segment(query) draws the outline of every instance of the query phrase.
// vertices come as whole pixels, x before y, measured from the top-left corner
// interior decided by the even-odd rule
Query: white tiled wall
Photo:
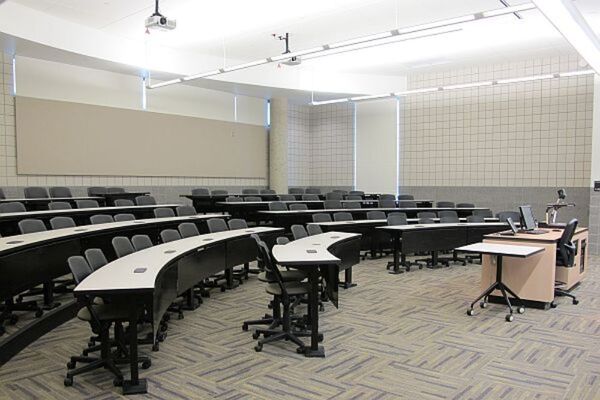
[[[12,94],[12,56],[0,53],[0,63],[2,70],[0,85],[1,90],[0,95],[0,187],[16,187],[36,185],[43,186],[102,186],[153,187],[178,186],[238,187],[267,186],[267,181],[261,178],[243,179],[232,177],[209,178],[203,177],[148,177],[126,176],[57,176],[35,175],[17,175],[16,165],[15,109]]]
[[[593,76],[584,76],[432,93],[405,97],[401,114],[401,169],[400,186],[510,186],[533,187],[588,187],[590,178],[593,98]],[[573,53],[564,56],[467,68],[439,73],[416,74],[408,77],[409,89],[578,70],[579,57]]]
[[[291,187],[298,186],[303,187],[311,185],[310,179],[311,175],[310,170],[311,166],[310,113],[310,106],[288,104],[288,185]]]

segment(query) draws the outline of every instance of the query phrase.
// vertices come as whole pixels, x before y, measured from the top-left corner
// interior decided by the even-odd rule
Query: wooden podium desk
[[[544,248],[543,252],[525,259],[507,258],[503,266],[503,280],[510,287],[531,307],[542,308],[548,308],[554,297],[554,281],[566,282],[565,289],[569,290],[577,286],[586,275],[588,264],[587,255],[588,233],[588,228],[578,228],[575,232],[572,240],[577,249],[573,268],[556,266],[556,248],[562,234],[563,230],[554,228],[539,228],[549,231],[543,234],[536,234],[518,233],[513,236],[505,236],[497,233],[486,235],[483,243],[496,243],[527,246],[535,246]],[[483,291],[494,282],[496,277],[496,258],[489,255],[483,255],[481,287]],[[490,301],[496,302],[500,300],[502,295],[496,291],[494,296],[490,297]]]

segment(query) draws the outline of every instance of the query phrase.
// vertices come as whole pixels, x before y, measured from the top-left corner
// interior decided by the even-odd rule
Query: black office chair
[[[289,188],[288,191],[289,194],[296,195],[303,195],[305,192],[304,188]]]
[[[442,210],[437,213],[438,217],[441,219],[447,217],[451,218],[453,220],[448,220],[449,222],[447,223],[457,223],[459,222],[459,218],[457,212],[453,210]],[[441,220],[439,221],[442,222]]]
[[[165,229],[160,232],[161,243],[167,243],[179,240],[181,239],[181,237],[178,231],[174,229]]]
[[[5,193],[4,192],[2,188],[0,188],[0,199],[6,199]]]
[[[308,206],[306,204],[300,203],[293,203],[289,205],[289,210],[292,211],[301,211],[308,210]]]
[[[247,229],[248,227],[246,220],[242,219],[230,219],[228,222],[228,226],[230,230]]]
[[[255,195],[259,194],[259,190],[257,189],[249,188],[245,188],[247,189],[242,189],[242,194],[247,195]]]
[[[317,188],[307,188],[306,187],[305,194],[311,194],[320,195],[321,193],[321,189]]]
[[[359,201],[346,201],[342,203],[344,209],[358,209],[362,208],[362,203]]]
[[[414,200],[414,196],[412,195],[406,194],[402,194],[397,196],[399,201]]]
[[[281,201],[295,201],[296,199],[296,197],[294,195],[290,194],[282,194],[278,196],[280,202]]]
[[[284,245],[289,243],[290,241],[288,237],[284,236],[281,236],[276,238],[276,244],[279,245]]]
[[[208,229],[210,233],[215,233],[224,232],[230,230],[225,220],[218,218],[212,218],[207,221]],[[219,283],[227,278],[226,274],[216,274],[211,279],[206,281],[205,284],[208,287],[216,288],[217,286],[221,291],[225,291],[226,287],[225,283]],[[241,284],[242,284],[247,275],[242,272],[232,270],[231,273],[233,277]]]
[[[46,226],[42,220],[36,219],[23,219],[18,222],[18,226],[21,234],[26,234],[31,233],[42,232],[47,230]]]
[[[112,239],[111,243],[116,256],[119,258],[126,256],[135,252],[135,250],[129,238],[122,236],[117,236]]]
[[[353,217],[351,213],[347,212],[337,212],[333,214],[333,220],[337,222],[350,221],[354,220],[353,219]]]
[[[269,203],[269,210],[272,211],[287,211],[288,209],[286,204],[282,202],[278,201],[274,201]]]
[[[324,203],[324,208],[327,209],[340,209],[342,208],[342,204],[340,200],[325,200]]]
[[[218,218],[212,218],[207,221],[207,225],[210,233],[214,233],[223,232],[228,230],[228,227],[224,219]]]
[[[368,211],[366,215],[367,219],[370,220],[385,220],[386,218],[386,213],[382,211]]]
[[[59,217],[53,217],[50,221],[50,225],[53,230],[57,229],[70,228],[75,227],[76,225],[74,221],[71,217],[57,216]]]
[[[261,195],[275,195],[276,193],[276,191],[271,189],[261,189],[260,192]]]
[[[435,223],[435,220],[433,218],[429,217],[419,217],[418,220],[418,224],[431,224]]]
[[[242,202],[245,200],[241,197],[235,196],[229,196],[224,200],[227,202]]]
[[[390,213],[387,218],[387,224],[388,226],[407,225],[408,223],[406,214],[402,213]]]
[[[211,195],[215,196],[219,196],[228,195],[228,191],[226,190],[221,190],[217,189],[219,190],[211,190]]]
[[[348,191],[340,189],[335,189],[331,191],[334,193],[339,193],[345,196],[346,195],[348,194]]]
[[[114,201],[114,205],[118,207],[130,207],[135,205],[135,204],[132,200],[128,199],[115,199]]]
[[[135,201],[136,205],[140,206],[149,205],[156,205],[157,203],[154,197],[153,196],[143,195],[144,196],[139,196],[135,197]]]
[[[72,193],[69,187],[50,187],[49,189],[49,193],[50,197],[57,198],[68,198],[72,197]]]
[[[301,239],[309,236],[308,233],[303,225],[295,224],[291,226],[291,231],[295,241],[296,240]]]
[[[138,235],[134,235],[131,239],[131,242],[135,250],[136,251],[140,251],[154,246],[149,236],[144,234],[136,234]]]
[[[210,193],[209,189],[205,188],[195,188],[191,190],[192,197],[193,196],[209,196],[210,194]]]
[[[387,217],[387,225],[389,226],[408,225],[407,217],[405,213],[399,213],[390,213]],[[400,253],[400,265],[403,266],[406,272],[410,272],[411,266],[418,266],[419,270],[423,268],[423,265],[418,262],[413,262],[406,260],[406,253]],[[391,249],[392,247],[392,238],[388,233],[386,245]],[[394,267],[394,263],[391,261],[387,263],[387,269],[390,269]]]
[[[175,217],[175,212],[170,208],[165,207],[161,207],[159,208],[155,208],[153,211],[155,218],[170,218]]]
[[[572,241],[573,236],[576,230],[578,223],[578,219],[571,219],[566,225],[557,245],[556,254],[556,265],[568,268],[573,268],[575,263],[575,257],[577,254],[577,248]],[[559,281],[555,281],[554,297],[568,297],[572,299],[572,304],[577,305],[579,302],[575,296],[563,288],[566,284],[566,282]],[[553,300],[550,307],[554,308],[558,305]]]
[[[396,201],[392,199],[382,199],[384,200],[379,200],[378,204],[379,208],[396,208]]]
[[[361,257],[364,261],[370,253],[374,259],[378,251],[380,257],[382,257],[385,251],[390,249],[390,237],[388,233],[376,229],[372,231],[371,238],[371,246],[370,250],[362,253]],[[366,215],[368,220],[386,220],[386,213],[382,211],[377,210],[375,211],[368,211]]]
[[[193,206],[186,205],[184,206],[180,206],[176,207],[176,212],[177,216],[181,217],[184,216],[192,216],[197,215],[197,211],[196,210]]]
[[[77,200],[75,201],[77,209],[92,208],[97,208],[99,207],[99,203],[95,200]]]
[[[72,207],[70,203],[68,202],[56,201],[58,202],[50,202],[48,205],[48,209],[51,210],[57,210],[72,209]]]
[[[348,195],[351,196],[359,196],[361,200],[365,194],[364,191],[356,190],[351,190],[353,191],[349,191]]]
[[[90,217],[90,222],[92,225],[110,223],[114,222],[114,218],[110,215],[102,214],[97,214]]]
[[[396,196],[392,194],[380,194],[378,199],[379,199],[380,203],[383,200],[390,200],[394,201],[396,200]]]
[[[398,201],[398,207],[401,208],[417,208],[417,203],[413,201],[407,200],[400,200],[402,201]]]
[[[322,234],[323,232],[322,228],[318,225],[314,224],[308,224],[307,227],[307,232],[309,236],[313,236],[315,235]]]
[[[326,213],[314,213],[316,214],[312,214],[312,218],[313,222],[317,223],[326,222],[332,222],[332,218],[331,218],[330,214]]]
[[[500,222],[506,222],[508,218],[510,218],[515,222],[521,221],[520,220],[520,213],[515,211],[503,211],[496,214],[496,216]]]
[[[48,198],[49,196],[48,192],[47,192],[46,188],[42,187],[25,187],[24,190],[24,197],[27,198]]]
[[[117,222],[121,222],[132,221],[136,219],[134,215],[130,213],[120,213],[115,215],[114,216],[114,221]]]
[[[357,202],[361,203],[359,202],[363,200],[363,197],[360,195],[359,195],[350,194],[346,196],[345,200],[359,201]]]
[[[481,210],[473,210],[472,215],[476,215],[481,216],[485,218],[493,218],[494,216],[491,210],[489,209],[485,209]],[[518,220],[519,219],[515,220],[518,221]],[[520,214],[519,217],[520,219]]]
[[[456,208],[473,208],[476,206],[472,203],[457,203],[456,206]]]
[[[85,250],[84,255],[89,265],[93,271],[97,270],[107,264],[108,262],[102,250],[98,248],[92,248]]]
[[[484,217],[480,215],[470,215],[472,216],[467,216],[466,221],[469,223],[481,223],[485,222],[485,217]]]
[[[439,211],[438,214],[440,218],[440,223],[452,223],[452,224],[461,222],[456,212],[451,210],[447,211]],[[444,257],[446,258],[439,258],[440,261],[450,263],[448,262],[460,263],[465,266],[468,258],[463,258],[458,256],[458,252],[453,249],[447,249],[452,251],[452,257],[450,258]]]
[[[107,193],[112,194],[125,193],[125,189],[121,187],[107,187],[106,190]]]
[[[316,201],[320,200],[319,195],[315,194],[306,194],[302,195],[302,200],[307,201]]]
[[[433,219],[437,218],[437,214],[435,212],[425,211],[423,212],[418,212],[416,217],[420,219],[425,218]],[[421,221],[420,223],[422,223]]]
[[[89,187],[88,186],[87,191],[88,196],[101,196],[107,193],[107,188],[105,187]]]
[[[454,202],[446,201],[438,201],[435,205],[439,208],[455,208],[455,204]]]
[[[326,193],[325,198],[327,200],[341,200],[345,197],[344,196],[342,193],[336,192],[328,192],[330,193]]]
[[[197,227],[194,223],[189,222],[185,222],[178,225],[178,231],[181,237],[183,238],[187,238],[200,235],[200,233]]]
[[[26,208],[22,203],[18,202],[9,202],[7,203],[1,203],[0,206],[0,213],[9,213],[26,212]]]
[[[263,201],[261,197],[259,196],[246,196],[245,198],[244,196],[244,201],[247,202],[258,202]]]

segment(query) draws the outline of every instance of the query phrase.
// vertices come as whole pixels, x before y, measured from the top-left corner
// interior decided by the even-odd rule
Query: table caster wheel
[[[471,308],[467,310],[467,315],[471,316],[475,315],[475,313],[473,309]]]
[[[575,305],[579,304],[579,300],[575,299],[573,299],[572,304]]]
[[[180,320],[184,319],[184,315],[183,312],[180,311],[178,314],[178,320]]]
[[[66,377],[63,382],[64,384],[64,386],[69,387],[73,385],[73,378],[71,377]]]
[[[68,369],[74,369],[76,366],[76,362],[72,361],[68,361],[66,365]]]
[[[43,310],[39,309],[37,311],[36,309],[35,316],[37,318],[38,318],[42,316],[43,314]]]
[[[260,352],[262,351],[262,347],[264,347],[260,344],[256,344],[258,345],[255,345],[254,349],[256,352]]]
[[[521,307],[518,307],[517,311],[519,314],[523,314],[525,312],[525,308],[523,306],[519,306]]]
[[[514,320],[514,316],[512,314],[508,314],[505,318],[507,322],[512,322]]]
[[[221,286],[220,289],[221,292],[225,292],[226,291],[226,287],[225,286]]]
[[[151,367],[152,364],[150,359],[146,360],[144,360],[141,364],[141,368],[143,369],[147,369]]]
[[[242,326],[242,330],[244,331],[248,331],[248,324],[244,323]]]
[[[10,325],[14,325],[18,322],[19,318],[18,316],[13,314],[13,315],[10,316],[9,323]]]
[[[121,377],[117,377],[113,379],[113,385],[117,387],[122,386],[123,384],[123,378]]]
[[[410,266],[407,266],[406,268],[405,266],[406,272],[410,272]]]
[[[550,304],[550,308],[556,308],[557,306],[558,305],[554,302],[551,302]]]
[[[318,334],[318,342],[323,342],[324,338],[323,334],[321,333],[322,334]]]
[[[160,344],[157,343],[153,344],[152,349],[152,351],[156,352],[159,351],[159,345]]]
[[[322,312],[325,310],[324,306],[322,303],[319,307],[319,311]]]
[[[252,334],[252,338],[255,340],[257,340],[260,336],[261,335],[257,332],[255,332]]]
[[[480,304],[480,308],[484,309],[487,308],[488,304],[487,302],[483,302],[483,300]]]

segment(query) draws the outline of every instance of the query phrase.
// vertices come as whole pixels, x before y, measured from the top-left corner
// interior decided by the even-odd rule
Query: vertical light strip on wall
[[[237,97],[235,94],[233,101],[234,99],[234,122],[237,122],[238,120],[237,103]]]
[[[142,79],[142,108],[143,110],[147,110],[147,99],[146,76],[143,76]]]
[[[357,191],[357,104],[353,102],[353,189]]]
[[[16,74],[16,57],[17,56],[13,55],[12,62],[12,96],[16,96],[17,91]]]
[[[271,105],[270,100],[267,100],[266,103],[266,126],[269,128],[271,124]]]
[[[400,180],[400,99],[396,99],[396,181],[395,185],[396,193],[397,198],[400,193],[400,188],[399,190]]]

